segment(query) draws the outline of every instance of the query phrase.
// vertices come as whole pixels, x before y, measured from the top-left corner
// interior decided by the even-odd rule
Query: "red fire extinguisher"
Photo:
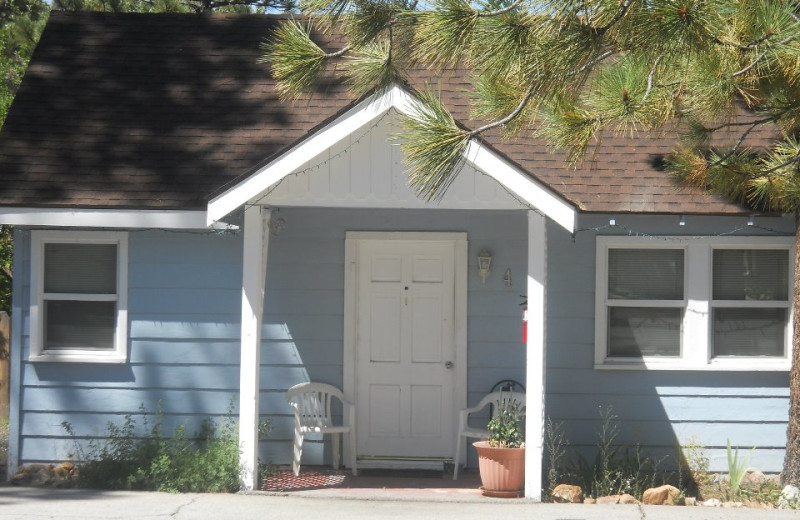
[[[521,304],[522,306],[522,340],[523,344],[527,344],[527,326],[528,322],[527,313],[528,308],[527,304],[527,300]]]

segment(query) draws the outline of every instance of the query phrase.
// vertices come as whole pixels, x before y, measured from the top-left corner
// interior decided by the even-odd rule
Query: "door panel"
[[[356,393],[358,424],[358,455],[378,457],[448,457],[452,455],[453,443],[455,372],[447,362],[454,360],[454,298],[455,242],[450,240],[360,240],[357,264],[357,288]]]

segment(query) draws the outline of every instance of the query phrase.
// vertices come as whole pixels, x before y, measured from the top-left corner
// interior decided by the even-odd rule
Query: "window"
[[[649,249],[615,248],[608,250],[607,355],[611,357],[636,358],[651,356],[680,356],[680,326],[684,310],[683,249]]]
[[[730,369],[788,369],[790,365],[792,239],[757,237],[713,238],[667,237],[662,241],[637,237],[597,237],[596,330],[596,364],[597,368]]]
[[[106,232],[32,231],[31,311],[31,345],[30,360],[37,361],[124,362],[127,358],[127,237],[126,233]]]

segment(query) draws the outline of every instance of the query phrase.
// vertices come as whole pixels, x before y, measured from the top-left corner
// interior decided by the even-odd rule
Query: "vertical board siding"
[[[686,226],[680,226],[678,216],[581,216],[574,240],[550,221],[548,232],[548,291],[546,413],[550,418],[563,424],[573,449],[589,455],[591,461],[600,425],[599,408],[609,408],[618,418],[621,442],[639,443],[655,457],[670,456],[669,466],[680,456],[675,446],[691,444],[702,445],[713,471],[728,471],[725,448],[728,440],[744,449],[757,448],[750,464],[766,472],[781,471],[788,409],[788,373],[781,372],[594,370],[595,237],[599,234],[712,235],[730,232],[738,228],[747,233],[771,235],[775,233],[756,228],[747,228],[747,218],[686,217]],[[779,232],[794,233],[791,219],[764,219],[757,223]],[[609,227],[609,218],[615,218],[617,226]]]
[[[129,274],[129,362],[121,365],[28,362],[28,304],[30,280],[26,269],[17,269],[15,304],[20,325],[15,347],[22,352],[18,449],[22,463],[62,460],[76,448],[60,424],[67,420],[80,436],[102,436],[109,421],[120,424],[128,412],[141,420],[141,405],[151,412],[162,402],[165,432],[182,423],[192,432],[207,418],[223,420],[230,409],[237,412],[242,248],[241,234],[227,235],[143,231],[130,233]],[[271,237],[261,356],[261,414],[272,422],[273,434],[260,444],[261,460],[283,465],[290,462],[293,419],[283,396],[287,387],[311,379],[342,387],[343,333],[344,242],[346,231],[452,231],[468,233],[468,405],[473,405],[501,379],[525,380],[525,353],[520,337],[522,297],[526,287],[526,211],[394,210],[273,208],[272,218],[281,222]],[[594,370],[594,324],[595,236],[599,233],[626,233],[630,230],[660,234],[716,234],[746,225],[746,219],[687,217],[687,225],[679,228],[677,217],[616,217],[626,228],[607,228],[608,216],[582,216],[578,228],[605,228],[577,232],[574,239],[553,222],[548,222],[546,415],[563,423],[574,449],[590,455],[599,425],[598,407],[609,405],[620,420],[621,440],[639,442],[655,455],[674,454],[677,443],[704,444],[713,470],[726,470],[724,444],[759,448],[750,463],[772,473],[781,470],[788,406],[788,375],[784,372],[707,372]],[[329,442],[313,437],[304,449],[304,464],[330,463]],[[492,273],[483,286],[477,274],[477,254],[485,248],[493,254]],[[16,261],[27,266],[29,255],[27,232],[20,231]],[[756,220],[765,227],[793,233],[789,219]],[[340,162],[351,160],[349,154],[337,158],[331,169],[338,171]],[[511,270],[512,287],[503,284],[506,268]],[[474,450],[469,449],[468,464],[475,465]],[[474,426],[480,426],[485,417],[477,417]],[[314,183],[311,190],[326,189]]]

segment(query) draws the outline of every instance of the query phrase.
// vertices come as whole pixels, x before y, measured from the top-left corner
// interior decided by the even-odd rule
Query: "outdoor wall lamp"
[[[478,265],[479,275],[482,281],[482,285],[486,285],[485,284],[486,279],[490,273],[490,267],[492,259],[491,253],[488,250],[484,249],[478,254]]]

